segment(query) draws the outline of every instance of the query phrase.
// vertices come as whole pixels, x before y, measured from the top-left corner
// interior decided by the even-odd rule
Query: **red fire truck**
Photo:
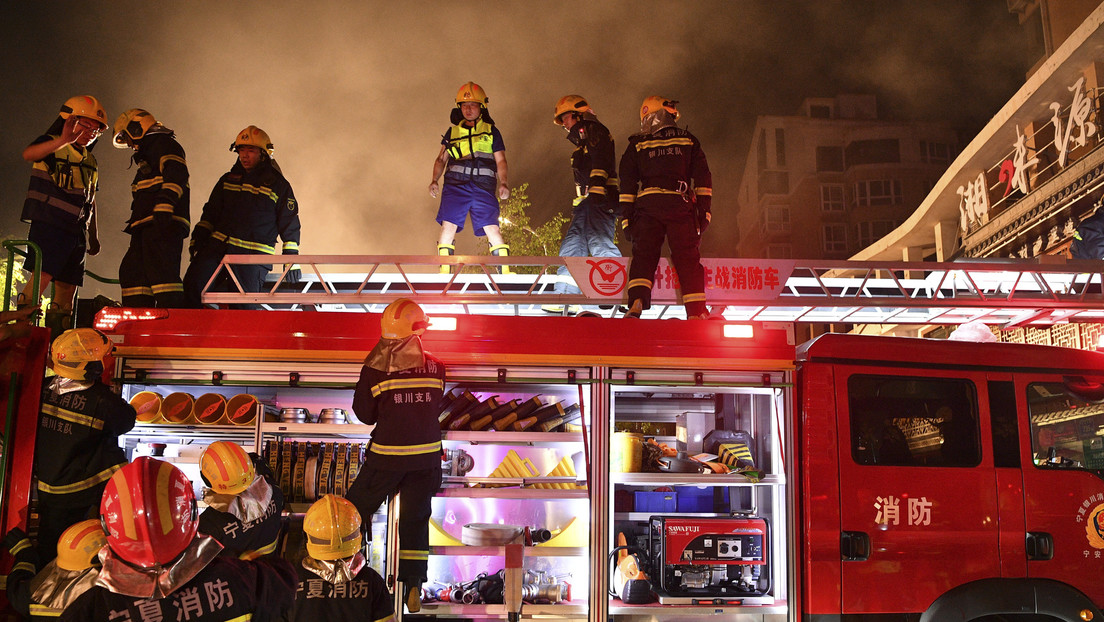
[[[596,620],[672,620],[714,614],[742,620],[1097,620],[1104,599],[1104,355],[1059,347],[827,334],[799,346],[788,323],[450,315],[426,305],[435,324],[423,339],[427,349],[446,362],[451,394],[495,406],[528,400],[577,408],[581,417],[547,429],[446,429],[445,449],[470,458],[469,469],[451,471],[434,507],[430,576],[422,613],[459,618],[554,617]],[[111,378],[129,400],[139,394],[252,395],[259,404],[256,417],[233,422],[141,423],[126,442],[134,453],[157,443],[170,445],[165,457],[186,464],[195,446],[229,437],[265,453],[277,468],[288,467],[293,512],[323,489],[340,490],[342,481],[320,467],[326,456],[371,437],[366,426],[312,422],[314,412],[347,409],[362,360],[379,337],[378,315],[367,313],[104,309],[96,320],[117,345]],[[28,522],[35,401],[15,392],[18,402],[5,450],[10,458],[4,513],[5,528]],[[547,528],[551,540],[514,550],[511,545],[464,546],[464,528],[475,523]],[[524,574],[524,604],[486,603],[460,597],[478,575],[503,569]],[[620,540],[637,559],[647,589],[626,591],[608,558]],[[302,419],[280,419],[283,410],[307,413]],[[383,550],[383,570],[388,575],[393,551]]]

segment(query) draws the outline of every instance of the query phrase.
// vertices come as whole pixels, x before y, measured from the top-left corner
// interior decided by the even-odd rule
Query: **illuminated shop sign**
[[[1081,77],[1068,89],[1072,94],[1072,100],[1067,109],[1059,102],[1052,102],[1049,107],[1053,114],[1051,120],[1054,132],[1053,146],[1057,156],[1057,168],[1062,169],[1070,163],[1069,154],[1071,150],[1085,146],[1089,138],[1097,135],[1097,128],[1091,119],[1094,107],[1092,98],[1087,95],[1084,88],[1085,78]],[[1017,191],[1024,196],[1032,190],[1028,171],[1037,166],[1041,160],[1034,155],[1041,150],[1028,148],[1028,138],[1017,125],[1011,157],[1000,163],[997,189],[1001,194],[1002,199]],[[964,234],[971,228],[987,224],[991,207],[986,171],[980,171],[974,180],[958,187],[960,218],[960,228]]]

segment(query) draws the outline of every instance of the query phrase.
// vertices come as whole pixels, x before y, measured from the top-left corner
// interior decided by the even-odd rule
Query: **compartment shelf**
[[[567,490],[561,489],[500,488],[484,488],[446,487],[439,491],[438,496],[454,498],[485,498],[508,499],[587,499],[590,492],[586,489]],[[495,479],[500,482],[500,478]]]
[[[444,434],[443,441],[454,442],[459,442],[472,445],[485,444],[527,445],[528,446],[569,443],[573,444],[582,443],[582,434],[578,432],[512,432],[490,431],[449,431]]]
[[[766,475],[757,482],[752,482],[742,476],[734,474],[725,475],[658,473],[612,473],[611,482],[615,484],[645,486],[687,486],[712,487],[717,486],[728,487],[751,486],[777,486],[785,483],[783,475],[777,474]]]
[[[461,556],[505,556],[505,546],[432,546],[430,550],[430,555]],[[581,547],[525,546],[523,554],[525,558],[538,557],[579,557],[587,555],[587,548]]]
[[[505,617],[508,613],[504,604],[484,605],[429,602],[422,604],[422,614],[480,617],[493,616]],[[586,617],[588,612],[588,604],[536,604],[524,603],[520,617],[525,618],[540,616],[551,616],[560,617],[569,616]]]

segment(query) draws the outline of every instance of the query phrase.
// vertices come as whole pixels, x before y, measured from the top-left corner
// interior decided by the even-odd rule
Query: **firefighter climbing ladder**
[[[996,260],[947,263],[921,262],[869,262],[818,260],[731,260],[707,260],[707,294],[713,315],[732,321],[759,321],[870,324],[959,324],[976,319],[1006,328],[1072,322],[1104,322],[1104,262],[1041,263],[1036,260]],[[231,265],[271,263],[271,256],[241,255],[225,257],[213,279],[226,274],[232,291],[204,291],[203,301],[210,304],[256,304],[266,308],[378,312],[397,296],[416,298],[431,313],[499,315],[548,315],[548,308],[578,305],[610,318],[621,314],[617,304],[624,301],[623,287],[613,295],[555,294],[556,271],[566,260],[558,257],[419,256],[364,256],[304,255],[295,257],[303,277],[297,284],[286,283],[290,264],[272,273],[267,292],[245,294],[229,269]],[[683,308],[674,297],[654,295],[652,307],[644,318],[683,318]],[[452,266],[454,274],[439,274],[439,266]],[[511,265],[511,274],[498,274],[500,266]]]

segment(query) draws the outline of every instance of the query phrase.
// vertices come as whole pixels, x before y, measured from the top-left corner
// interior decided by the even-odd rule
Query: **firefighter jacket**
[[[130,233],[136,229],[148,226],[154,222],[155,217],[167,216],[184,237],[190,230],[190,195],[188,182],[189,176],[184,150],[176,140],[171,130],[159,126],[148,131],[138,144],[138,149],[132,157],[137,170],[131,186],[132,194],[131,214],[124,231]]]
[[[282,526],[281,512],[284,506],[284,496],[267,464],[255,454],[249,454],[256,468],[257,475],[249,488],[237,495],[222,495],[209,490],[204,491],[204,501],[208,506],[199,517],[199,532],[213,537],[223,545],[222,554],[248,559],[253,559],[276,551]]]
[[[162,598],[137,597],[111,591],[101,583],[84,593],[62,613],[60,620],[74,622],[145,622],[150,620],[205,622],[254,621],[277,620],[293,605],[296,583],[295,570],[289,562],[277,556],[269,556],[249,561],[218,555],[190,579]]]
[[[427,352],[421,366],[397,371],[387,372],[365,365],[355,388],[352,409],[362,423],[375,426],[363,467],[394,471],[407,471],[440,468],[441,439],[438,404],[443,396],[445,365]]]
[[[394,612],[393,600],[382,577],[369,566],[365,565],[348,581],[344,577],[324,576],[331,574],[324,571],[321,575],[306,566],[317,561],[307,557],[298,569],[298,586],[295,603],[290,616],[284,619],[293,621],[334,620],[357,622],[378,622],[390,618]]]
[[[25,222],[35,221],[48,223],[59,228],[72,231],[83,231],[87,229],[87,225],[98,186],[98,172],[96,159],[89,150],[73,143],[59,149],[45,158],[33,164],[28,191],[20,219]],[[34,145],[56,139],[56,135],[47,134],[36,139]]]
[[[497,184],[497,166],[494,156],[495,150],[502,150],[502,139],[497,129],[481,117],[472,128],[462,122],[451,127],[444,137],[444,142],[449,158],[444,175],[445,184],[460,185],[473,182],[477,187],[493,192]]]
[[[135,409],[100,381],[82,382],[56,377],[44,386],[34,454],[34,468],[38,481],[38,495],[58,507],[78,507],[86,505],[98,505],[103,483],[127,461],[125,451],[119,446],[118,437],[134,428],[136,417]]]
[[[668,126],[649,134],[631,136],[620,164],[620,201],[623,219],[630,220],[635,209],[645,209],[652,205],[661,210],[665,202],[657,202],[647,198],[680,198],[684,201],[694,203],[698,212],[707,216],[710,212],[712,192],[711,176],[706,158],[697,139],[687,130],[673,126]]]
[[[576,146],[570,159],[577,191],[575,206],[588,196],[617,204],[618,182],[615,166],[615,152],[614,141],[607,128],[590,113],[585,113],[582,119],[573,126],[566,138]]]
[[[268,158],[251,171],[247,171],[237,161],[229,173],[222,176],[214,188],[192,233],[193,248],[197,251],[210,240],[222,241],[229,247],[228,252],[235,254],[275,254],[277,237],[283,241],[282,254],[299,254],[300,224],[297,204],[290,184],[284,177],[272,160]]]
[[[14,558],[14,564],[7,576],[6,591],[8,601],[16,611],[33,621],[46,620],[55,620],[66,607],[94,584],[98,575],[98,569],[94,567],[73,571],[58,567],[55,558],[36,574],[38,552],[22,530],[15,528],[4,537],[3,546]]]

